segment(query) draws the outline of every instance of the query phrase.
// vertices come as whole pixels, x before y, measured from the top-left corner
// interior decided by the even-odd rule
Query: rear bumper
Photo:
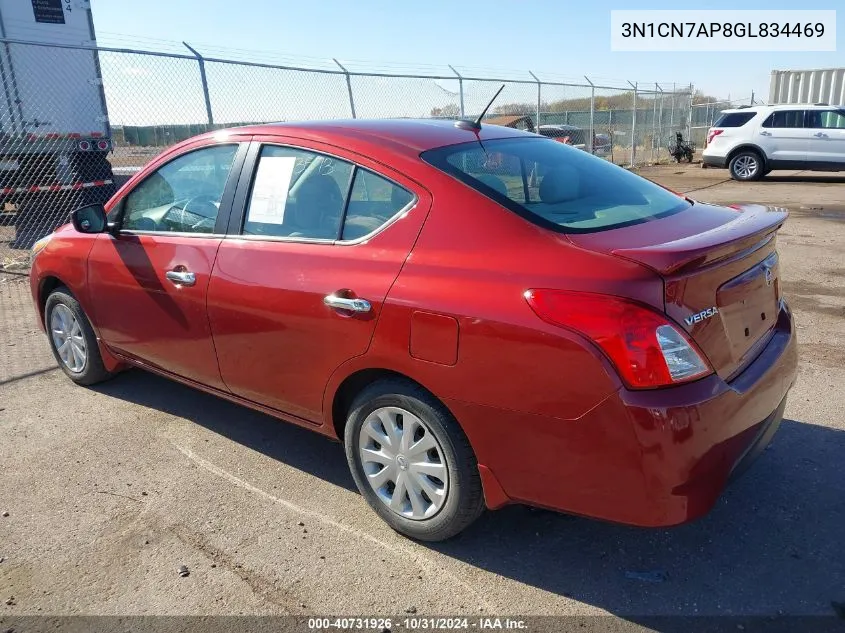
[[[702,161],[704,165],[710,167],[723,168],[727,167],[727,158],[723,156],[719,156],[707,155],[705,152],[702,156]]]
[[[711,509],[732,476],[738,476],[769,443],[783,416],[786,396],[797,374],[797,347],[791,313],[785,308],[781,313],[770,341],[754,362],[729,384],[716,375],[671,389],[648,391],[619,390],[575,421],[512,412],[481,410],[465,403],[452,403],[475,449],[480,463],[489,469],[509,500],[617,522],[652,527],[675,525],[695,519]]]

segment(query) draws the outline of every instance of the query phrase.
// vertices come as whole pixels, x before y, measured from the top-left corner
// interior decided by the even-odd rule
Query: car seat
[[[295,203],[290,208],[290,222],[284,223],[291,228],[290,236],[300,236],[321,239],[336,239],[344,203],[344,199],[336,182],[330,175],[312,175],[297,188]]]
[[[580,185],[580,175],[577,169],[568,165],[563,165],[549,171],[542,179],[539,189],[539,197],[542,202],[546,204],[554,204],[572,201],[579,198],[581,186]]]

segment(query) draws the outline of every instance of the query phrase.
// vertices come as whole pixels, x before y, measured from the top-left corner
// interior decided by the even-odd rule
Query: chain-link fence
[[[724,110],[763,104],[755,99],[753,93],[751,96],[733,100],[729,99],[694,103],[690,106],[690,116],[692,123],[690,129],[690,139],[703,149],[706,141],[707,130],[714,124]]]
[[[600,86],[585,78],[583,83],[547,82],[526,71],[524,80],[469,76],[449,66],[442,74],[385,74],[350,70],[335,60],[320,68],[298,68],[261,63],[203,57],[189,46],[185,54],[48,44],[0,39],[0,81],[5,91],[0,97],[0,271],[27,271],[31,245],[67,219],[70,209],[107,200],[118,186],[169,145],[208,130],[249,123],[336,118],[417,117],[476,118],[503,82],[506,87],[486,116],[489,122],[542,133],[625,166],[668,159],[667,149],[676,131],[689,132],[692,85],[679,89],[656,85]]]

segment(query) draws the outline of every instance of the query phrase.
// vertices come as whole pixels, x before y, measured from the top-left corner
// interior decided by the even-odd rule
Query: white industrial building
[[[769,99],[768,104],[808,104],[821,103],[833,105],[845,104],[845,68],[832,68],[830,69],[804,70],[772,70],[771,77]]]

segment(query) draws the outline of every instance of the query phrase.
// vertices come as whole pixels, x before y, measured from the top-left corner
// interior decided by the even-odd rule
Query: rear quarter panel
[[[522,295],[528,288],[554,288],[621,294],[662,309],[664,288],[654,273],[637,264],[574,246],[566,237],[535,226],[447,176],[434,171],[425,181],[434,195],[432,208],[415,246],[386,299],[369,353],[344,365],[333,376],[326,394],[330,397],[344,378],[360,369],[385,368],[411,377],[437,396],[453,412],[472,445],[480,464],[490,469],[510,499],[596,514],[590,500],[599,491],[608,492],[607,477],[615,479],[615,490],[641,495],[640,449],[629,422],[614,403],[621,384],[615,371],[597,347],[580,335],[545,323],[534,314]],[[444,337],[432,338],[432,356],[443,361],[422,360],[416,339],[413,357],[410,350],[412,324],[418,311],[448,317],[458,323],[457,358],[441,352]],[[569,482],[565,485],[537,486],[540,476]],[[323,407],[331,412],[331,399]]]
[[[424,177],[433,197],[432,208],[414,248],[392,288],[383,307],[369,353],[342,366],[330,380],[325,410],[329,416],[331,398],[342,380],[359,369],[382,368],[403,373],[423,385],[441,399],[562,420],[577,420],[622,386],[613,369],[598,348],[578,334],[546,324],[533,313],[522,295],[528,288],[554,288],[621,294],[663,309],[663,287],[656,275],[638,264],[576,247],[564,236],[539,228],[433,168]],[[412,316],[417,311],[446,316],[458,321],[457,362],[433,362],[413,357],[409,351]],[[460,420],[468,434],[467,420]]]

